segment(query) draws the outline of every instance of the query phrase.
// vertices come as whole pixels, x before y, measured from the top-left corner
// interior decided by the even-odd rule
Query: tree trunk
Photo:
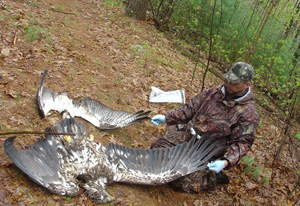
[[[125,9],[125,13],[129,16],[131,16],[139,20],[146,20],[146,16],[148,0],[128,0],[128,2]]]
[[[180,0],[157,0],[153,1],[149,1],[150,6],[152,14],[153,14],[153,19],[155,23],[155,25],[158,30],[162,32],[171,30],[170,29],[170,20],[173,13],[176,5]]]
[[[249,53],[247,58],[246,62],[249,62],[251,57],[254,52],[255,52],[258,41],[259,40],[263,30],[264,30],[264,28],[269,18],[272,11],[275,7],[279,1],[280,0],[273,0],[271,4],[271,7],[266,15],[265,19],[264,20],[259,32],[253,45],[252,48]]]
[[[213,27],[214,17],[216,5],[216,1],[218,0],[215,0],[214,2],[212,14],[211,19],[210,35],[209,52],[206,68],[204,72],[203,77],[201,92],[204,90],[205,82],[205,78],[208,71],[210,61],[212,53],[213,39]]]

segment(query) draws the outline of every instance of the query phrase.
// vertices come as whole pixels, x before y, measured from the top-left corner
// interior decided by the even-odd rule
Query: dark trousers
[[[190,193],[197,193],[201,191],[208,190],[213,190],[217,187],[217,182],[216,173],[206,169],[200,171],[189,174],[174,181],[169,183],[169,186],[175,190],[176,191],[178,191]],[[164,148],[174,146],[180,144],[184,142],[184,129],[180,129],[174,125],[170,125],[172,126],[168,126],[167,125],[165,138],[160,138],[155,141],[151,146],[151,148],[155,148],[164,147]]]

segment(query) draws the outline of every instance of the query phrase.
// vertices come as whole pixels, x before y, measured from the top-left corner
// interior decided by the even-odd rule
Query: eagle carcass
[[[150,119],[147,116],[150,112],[139,111],[135,113],[130,113],[123,111],[117,111],[110,108],[98,101],[90,98],[85,98],[82,100],[73,100],[68,97],[67,93],[57,93],[48,88],[44,88],[44,82],[47,74],[47,70],[45,70],[38,88],[37,99],[38,106],[43,116],[47,116],[52,109],[60,113],[67,112],[68,115],[72,117],[80,117],[86,120],[95,126],[100,129],[115,129],[123,127],[145,120]]]
[[[51,192],[59,195],[76,196],[80,191],[79,185],[83,187],[87,192],[88,196],[94,201],[101,203],[111,202],[114,198],[106,192],[107,184],[115,182],[149,185],[159,185],[167,183],[186,175],[206,168],[206,161],[223,148],[214,149],[220,142],[205,138],[197,140],[196,136],[188,142],[169,148],[141,149],[136,149],[122,146],[110,143],[107,147],[93,141],[93,137],[87,133],[82,123],[78,123],[72,118],[67,118],[54,125],[54,132],[61,133],[75,133],[75,136],[70,136],[58,135],[55,137],[49,134],[45,135],[45,139],[38,140],[30,150],[15,149],[14,142],[15,137],[8,138],[4,144],[4,151],[13,162],[36,183],[46,188]]]

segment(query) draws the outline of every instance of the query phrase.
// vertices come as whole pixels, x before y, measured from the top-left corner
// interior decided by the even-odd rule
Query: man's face
[[[237,95],[241,94],[250,86],[250,82],[246,82],[242,81],[241,82],[234,84],[233,84],[229,82],[227,82],[227,91],[229,95]]]

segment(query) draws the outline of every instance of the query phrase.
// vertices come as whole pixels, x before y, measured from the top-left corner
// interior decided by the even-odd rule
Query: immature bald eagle
[[[50,89],[44,87],[44,82],[47,74],[47,70],[44,72],[38,89],[37,98],[38,105],[42,115],[47,116],[50,111],[53,110],[60,112],[60,113],[65,112],[72,117],[80,117],[86,120],[91,123],[95,126],[100,129],[114,129],[124,127],[150,118],[146,116],[150,113],[150,111],[145,112],[141,111],[134,113],[130,113],[122,111],[117,111],[110,108],[104,105],[100,102],[89,98],[85,98],[79,101],[70,99],[67,95],[67,93],[60,93],[58,94]]]
[[[83,182],[83,187],[92,200],[101,203],[111,202],[114,198],[105,191],[107,184],[114,182],[121,182],[134,184],[155,185],[164,184],[186,175],[206,168],[206,161],[223,148],[212,150],[221,143],[210,139],[202,138],[199,140],[195,137],[188,142],[169,148],[141,149],[135,149],[113,144],[110,144],[106,147],[100,144],[94,142],[92,136],[88,135],[86,131],[81,123],[76,123],[74,119],[70,118],[55,124],[53,131],[63,133],[76,133],[74,137],[58,135],[55,139],[53,135],[46,135],[46,138],[38,140],[30,150],[15,149],[14,142],[15,137],[8,138],[4,144],[4,151],[15,164],[34,181],[51,192],[60,195],[75,196],[80,192],[78,178]]]

